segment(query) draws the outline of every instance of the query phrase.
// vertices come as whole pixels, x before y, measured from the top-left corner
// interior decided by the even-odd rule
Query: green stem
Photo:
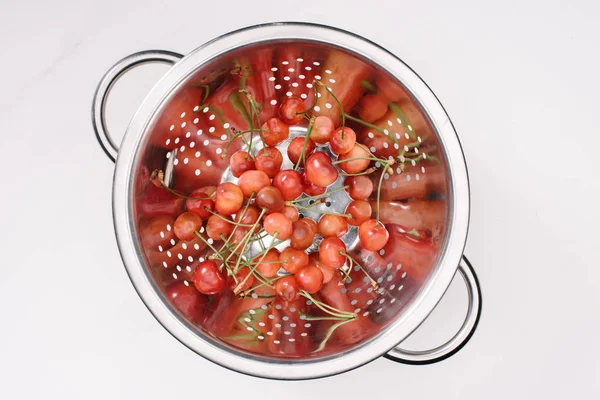
[[[335,317],[350,319],[357,318],[355,313],[346,312],[335,308],[327,304],[317,300],[313,297],[307,292],[302,290],[298,293],[309,300],[316,306],[326,313]]]
[[[311,353],[316,353],[322,351],[325,347],[329,339],[330,339],[334,332],[338,327],[351,321],[352,320],[346,319],[348,320],[343,320],[336,323],[331,326],[328,330],[324,338],[321,342],[320,345]]]
[[[362,80],[360,83],[360,87],[365,89],[371,92],[376,93],[377,93],[378,90],[377,87],[370,82],[366,80]]]
[[[377,195],[376,214],[376,222],[379,223],[380,219],[380,198],[382,182],[387,170],[390,166],[386,163],[385,162],[386,168],[382,169],[379,181],[379,183],[377,191]]]
[[[295,205],[296,208],[302,210],[310,211],[323,215],[331,215],[338,216],[346,218],[350,218],[353,216],[350,214],[342,214],[334,212],[323,211],[310,207],[306,207]]]
[[[298,170],[299,166],[301,162],[305,163],[305,154],[308,141],[314,125],[314,118],[311,118],[307,130],[304,141],[302,150],[299,158],[294,168],[294,170]]]
[[[255,225],[251,224],[246,224],[235,222],[221,215],[220,214],[210,210],[208,207],[205,207],[205,210],[209,212],[211,214],[231,224],[232,225],[244,227],[252,227]]]
[[[406,134],[407,132],[412,139],[416,139],[416,135],[414,131],[411,129],[412,127],[408,118],[398,105],[395,103],[391,102],[387,105],[401,121],[401,125],[404,127]]]
[[[315,199],[320,199],[328,197],[331,194],[340,191],[345,190],[350,187],[348,186],[350,185],[346,185],[341,187],[327,192],[320,195],[309,196],[301,198],[300,198],[286,202],[286,205],[293,205],[296,203],[308,200]]]

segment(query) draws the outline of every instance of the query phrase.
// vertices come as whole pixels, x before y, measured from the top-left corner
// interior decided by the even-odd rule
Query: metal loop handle
[[[453,355],[461,349],[471,338],[478,324],[481,312],[482,302],[480,286],[479,281],[474,270],[464,255],[457,269],[462,276],[467,286],[469,302],[468,311],[465,320],[457,333],[447,342],[433,349],[420,351],[405,350],[399,347],[394,348],[383,357],[397,362],[409,364],[415,364],[419,365],[436,363],[445,359]]]
[[[161,62],[171,64],[177,63],[184,55],[168,51],[158,50],[149,50],[132,54],[124,58],[118,62],[104,75],[99,84],[94,95],[92,107],[92,121],[95,134],[101,146],[109,158],[114,162],[116,159],[118,151],[118,147],[112,139],[106,127],[105,114],[106,101],[113,86],[126,72],[140,65],[152,62]]]

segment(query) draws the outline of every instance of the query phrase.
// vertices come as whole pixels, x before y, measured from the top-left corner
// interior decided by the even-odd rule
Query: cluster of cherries
[[[278,117],[269,118],[258,130],[264,147],[255,154],[240,150],[230,156],[230,167],[233,175],[238,179],[237,184],[230,182],[222,183],[210,194],[205,189],[195,190],[186,197],[186,210],[174,222],[174,234],[180,239],[186,241],[199,237],[215,252],[197,266],[192,280],[198,292],[208,295],[218,294],[228,286],[236,294],[244,294],[253,289],[252,284],[272,283],[278,296],[288,301],[296,300],[301,293],[317,293],[350,258],[343,241],[339,238],[348,233],[349,225],[357,226],[361,245],[367,250],[378,251],[388,242],[388,232],[383,224],[372,217],[373,211],[369,199],[374,191],[374,184],[366,174],[373,157],[366,147],[356,142],[356,134],[351,128],[343,126],[336,129],[331,117],[319,116],[308,119],[303,100],[290,96],[281,104]],[[343,188],[333,190],[345,190],[351,199],[344,214],[324,212],[318,223],[308,218],[300,218],[299,210],[307,208],[297,203],[311,199],[322,202],[331,192],[327,188],[338,180],[338,166],[345,178]],[[289,138],[289,127],[300,123],[305,119],[309,120],[307,136],[292,139],[287,149],[287,156],[296,167],[282,170],[283,156],[276,146]],[[266,238],[265,232],[273,238],[271,244],[251,260],[244,259],[251,242]],[[318,233],[322,238],[318,252],[307,254],[306,250],[313,244]],[[317,145],[327,145],[337,157],[335,161],[326,153],[319,150]],[[281,252],[274,247],[288,240],[290,245]],[[279,274],[282,267],[288,274]]]

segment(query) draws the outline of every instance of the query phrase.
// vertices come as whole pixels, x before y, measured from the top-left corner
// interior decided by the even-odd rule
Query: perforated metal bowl
[[[358,36],[328,27],[308,24],[282,23],[251,27],[217,38],[183,57],[172,52],[150,51],[130,55],[118,63],[103,77],[95,96],[92,115],[97,137],[108,156],[116,162],[113,192],[113,214],[119,248],[128,273],[142,300],[160,323],[180,341],[199,354],[227,368],[262,377],[282,379],[306,379],[331,375],[352,369],[382,355],[406,363],[428,363],[442,360],[460,349],[473,334],[482,307],[476,275],[462,254],[466,239],[469,215],[469,191],[466,165],[456,133],[444,109],[427,85],[404,63],[384,49]],[[243,110],[247,106],[243,96],[248,92],[261,104],[260,119],[274,116],[283,99],[294,95],[304,100],[311,116],[328,115],[339,125],[343,122],[357,132],[358,142],[378,157],[389,161],[385,169],[381,163],[372,166],[370,176],[375,185],[381,185],[380,198],[370,198],[391,235],[388,245],[376,253],[362,248],[353,227],[342,238],[355,263],[344,268],[347,275],[336,276],[337,287],[328,289],[348,299],[348,308],[357,318],[333,328],[334,322],[309,318],[315,305],[308,299],[284,310],[267,293],[240,298],[231,294],[207,297],[201,319],[177,306],[169,291],[175,284],[190,286],[190,277],[196,265],[210,255],[210,245],[201,240],[179,241],[172,235],[172,220],[165,208],[183,209],[183,200],[174,195],[167,196],[151,185],[152,171],[164,170],[164,183],[172,190],[185,195],[198,188],[236,180],[229,169],[229,156],[235,150],[252,146],[254,153],[263,146],[257,137],[246,135],[244,140],[229,140],[249,126]],[[111,86],[130,68],[146,62],[166,62],[174,65],[148,94],[130,123],[120,148],[112,141],[105,128],[104,108]],[[444,345],[427,351],[413,352],[396,347],[428,316],[443,295],[457,270],[464,276],[469,292],[469,312],[459,332]],[[308,208],[302,217],[317,219],[322,211],[343,213],[350,200],[339,177],[315,207],[311,198],[297,204]],[[286,165],[291,166],[285,150],[292,137],[307,135],[307,121],[290,128],[290,139],[279,145]],[[159,243],[145,239],[142,232],[150,224],[161,224]],[[245,256],[256,254],[273,239],[267,238],[248,247]],[[319,249],[319,238],[307,251]],[[240,92],[240,80],[244,80],[245,93]],[[326,299],[327,292],[316,295]]]

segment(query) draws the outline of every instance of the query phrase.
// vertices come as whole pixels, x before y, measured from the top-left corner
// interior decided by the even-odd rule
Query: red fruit
[[[319,116],[315,118],[313,128],[310,134],[310,139],[319,144],[323,144],[327,143],[330,139],[333,133],[335,127],[332,119],[326,116]]]
[[[268,120],[262,125],[263,135],[264,141],[267,146],[275,146],[279,144],[288,138],[289,134],[289,129],[288,125],[278,118],[274,117]]]
[[[282,103],[279,109],[279,114],[283,122],[288,125],[295,125],[301,122],[304,116],[305,106],[303,100],[297,97],[293,96],[285,99]]]
[[[280,190],[273,186],[266,186],[260,190],[256,196],[256,203],[259,207],[267,209],[273,211],[277,212],[282,210],[284,206],[284,198]]]
[[[272,147],[268,147],[267,149],[262,149],[257,153],[255,161],[256,169],[265,172],[272,179],[280,170],[283,162],[283,158],[280,152],[277,148]]]
[[[329,145],[332,152],[336,154],[343,154],[349,152],[354,146],[356,142],[356,134],[354,130],[346,126],[337,129],[331,136]]]
[[[298,221],[299,217],[299,213],[297,209],[295,207],[291,206],[284,206],[282,210],[281,211],[289,220],[293,222]]]
[[[221,292],[225,285],[225,281],[215,262],[211,260],[200,262],[194,272],[194,285],[199,292],[208,295],[212,295]]]
[[[233,175],[239,178],[241,174],[246,171],[255,169],[255,163],[252,157],[245,151],[240,150],[234,153],[230,158],[230,167]]]
[[[350,197],[355,200],[365,200],[372,194],[374,186],[372,180],[365,176],[352,176],[345,179],[344,186],[350,186],[346,190]]]
[[[342,161],[348,159],[353,159],[353,160],[344,162],[340,162],[338,165],[341,169],[347,173],[352,174],[358,173],[363,171],[369,166],[370,162],[369,158],[372,157],[365,147],[359,144],[355,144],[353,148],[349,152],[342,154],[338,157],[338,161]]]
[[[289,169],[291,170],[283,170],[277,173],[273,179],[273,186],[279,189],[283,196],[284,200],[288,201],[293,200],[297,198],[302,194],[303,190],[303,180],[301,175],[299,172]]]
[[[350,202],[345,210],[346,214],[350,214],[353,216],[348,219],[348,224],[355,226],[360,226],[362,223],[371,218],[372,212],[372,208],[369,202],[362,200],[355,200]]]
[[[174,221],[174,217],[163,215],[165,216],[158,216],[140,221],[139,226],[139,235],[145,248],[150,249],[158,249],[160,246],[166,248],[171,247],[170,241],[175,239],[175,234],[173,229]]]
[[[185,202],[187,210],[199,216],[202,220],[206,220],[212,215],[211,211],[214,211],[215,206],[215,202],[209,198],[209,194],[203,191],[195,190],[188,197],[196,199],[203,199],[201,200],[193,200],[189,199]]]
[[[295,274],[295,278],[299,288],[309,293],[314,293],[318,292],[321,288],[324,281],[324,277],[322,272],[317,266],[309,265],[301,269]]]
[[[332,164],[331,158],[325,152],[316,152],[307,159],[305,170],[307,180],[316,185],[322,187],[327,187],[336,181],[338,176],[338,171]]]
[[[256,194],[263,188],[270,185],[271,183],[269,176],[265,172],[256,170],[245,171],[239,178],[238,181],[238,185],[242,191],[243,195],[247,198],[251,197],[252,193]]]
[[[288,301],[292,301],[296,300],[299,296],[298,295],[298,285],[296,281],[293,276],[285,276],[277,281],[275,285],[275,289],[277,294],[283,299]]]
[[[264,228],[267,233],[272,236],[276,237],[280,240],[285,240],[289,238],[292,232],[292,222],[288,219],[281,213],[272,213],[267,216],[264,221]]]
[[[221,184],[217,187],[216,194],[215,209],[218,213],[227,215],[235,213],[241,209],[244,199],[244,195],[240,187],[230,182],[226,182]]]
[[[204,315],[206,303],[206,298],[199,293],[194,287],[182,281],[176,282],[168,286],[165,291],[166,296],[172,303],[183,315],[185,317],[195,322],[201,322]]]
[[[323,194],[327,191],[325,187],[318,186],[309,181],[305,179],[305,173],[304,176],[304,184],[303,189],[304,193],[305,193],[310,196],[315,196]]]
[[[346,263],[346,258],[344,254],[346,253],[346,248],[343,242],[339,238],[335,237],[330,237],[324,239],[321,243],[319,249],[319,257],[323,265],[338,269],[342,267]]]
[[[383,117],[386,113],[388,109],[388,103],[391,101],[385,96],[383,96],[378,93],[376,94],[369,94],[364,96],[360,101],[358,105],[358,114],[359,118],[365,121],[370,123],[374,122]]]
[[[281,265],[287,272],[292,273],[296,273],[299,269],[303,268],[307,265],[309,260],[307,255],[304,251],[298,250],[288,247],[280,254],[279,259],[282,263]]]
[[[361,245],[368,250],[377,251],[383,248],[389,240],[389,234],[384,224],[373,219],[369,219],[362,223],[359,228],[359,237]]]
[[[249,267],[244,267],[239,270],[237,274],[235,274],[237,281],[231,276],[228,276],[227,281],[227,287],[234,291],[237,287],[239,291],[243,291],[249,289],[252,285],[254,281],[254,277],[252,276]],[[241,284],[243,285],[239,287],[237,286]]]
[[[326,266],[320,261],[318,252],[309,254],[309,266],[314,266],[320,269],[322,273],[323,277],[323,284],[328,283],[337,274],[337,270],[334,268]]]
[[[264,256],[260,255],[253,259],[255,263],[261,262],[256,266],[256,270],[266,278],[271,278],[276,276],[281,266],[278,262],[280,253],[277,249],[270,249]]]
[[[300,159],[302,155],[302,150],[304,147],[305,137],[295,137],[290,143],[288,147],[287,152],[288,157],[293,164],[296,165]],[[316,146],[314,142],[309,138],[306,143],[304,154],[305,159],[315,150]],[[302,161],[300,164],[301,165],[305,164]]]
[[[260,215],[260,211],[257,207],[253,205],[249,205],[245,210],[241,210],[237,215],[236,213],[235,222],[250,225],[255,224],[258,219]]]
[[[341,216],[336,215],[326,214],[321,217],[318,224],[318,231],[320,235],[324,238],[331,237],[340,237],[344,235],[348,232],[348,224],[347,219]]]
[[[306,222],[311,229],[314,234],[316,235],[318,232],[318,227],[317,223],[313,220],[309,218],[305,218],[301,219]]]
[[[308,221],[310,220],[304,218],[293,222],[293,229],[292,234],[290,240],[290,245],[293,249],[300,250],[305,250],[313,244],[316,233],[313,229],[312,225]]]
[[[195,238],[195,233],[202,225],[202,221],[198,215],[189,212],[181,213],[175,221],[173,229],[176,236],[181,240],[187,241],[191,240]]]
[[[208,237],[214,240],[223,240],[222,237],[227,238],[232,231],[234,226],[229,222],[222,218],[227,218],[225,217],[221,217],[216,215],[212,215],[207,221],[206,228],[206,232]]]

